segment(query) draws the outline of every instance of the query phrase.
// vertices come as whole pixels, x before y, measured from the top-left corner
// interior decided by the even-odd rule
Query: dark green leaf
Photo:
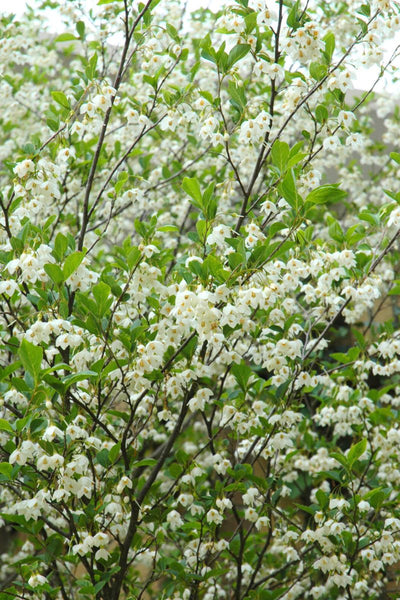
[[[237,62],[245,56],[246,56],[252,47],[248,44],[236,44],[229,53],[226,66],[228,70]]]
[[[23,339],[18,352],[23,365],[26,371],[31,374],[36,383],[40,372],[41,363],[43,358],[43,351],[42,347],[34,345],[25,339]]]

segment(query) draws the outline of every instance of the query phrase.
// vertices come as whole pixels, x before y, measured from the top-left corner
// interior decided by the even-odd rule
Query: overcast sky
[[[369,89],[374,82],[379,71],[378,67],[371,69],[357,69],[356,77],[352,80],[356,89]],[[36,0],[0,0],[0,14],[3,12],[14,12],[20,16],[24,11],[27,4],[34,5]],[[218,8],[224,4],[227,0],[187,0],[188,10],[193,10],[197,8],[209,6],[212,8]],[[382,79],[375,88],[376,91],[388,91],[400,95],[400,82],[389,85]],[[50,16],[49,21],[51,26],[55,31],[59,32],[63,30],[62,23],[56,17],[56,11],[51,11],[47,12]],[[385,49],[385,57],[387,61],[396,45],[393,41],[384,45]],[[96,6],[98,0],[85,0],[87,7]],[[397,59],[396,65],[400,69],[400,60]]]

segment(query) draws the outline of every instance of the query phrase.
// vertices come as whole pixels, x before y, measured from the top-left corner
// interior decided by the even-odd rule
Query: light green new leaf
[[[76,251],[66,257],[63,268],[64,279],[68,279],[69,276],[74,273],[81,263],[84,257],[84,253],[80,251]]]
[[[367,439],[364,438],[359,442],[354,445],[352,445],[348,453],[347,457],[350,467],[363,455],[367,447]]]
[[[182,186],[183,190],[194,200],[194,204],[199,208],[203,207],[202,206],[202,195],[200,186],[199,181],[195,178],[190,178],[186,177],[183,179]]]
[[[390,158],[396,162],[396,163],[400,164],[400,153],[396,152],[391,152],[390,154]]]
[[[62,33],[64,34],[60,34],[56,39],[55,42],[76,41],[77,40],[76,36],[75,36],[71,33]]]
[[[0,474],[4,476],[3,477],[7,479],[11,479],[11,475],[13,470],[13,466],[7,462],[3,462],[1,463],[0,464]]]
[[[46,273],[55,284],[58,285],[64,281],[64,277],[63,272],[59,266],[52,263],[50,263],[43,266]]]
[[[338,188],[337,186],[333,185],[324,185],[311,191],[306,198],[306,202],[314,204],[322,204],[328,202],[338,202],[342,200],[347,196],[347,192]]]
[[[273,145],[271,152],[271,158],[274,165],[279,169],[280,173],[283,173],[285,170],[287,165],[290,152],[290,149],[288,144],[279,140],[276,140]]]
[[[0,431],[6,431],[12,433],[13,433],[13,430],[10,424],[7,420],[3,419],[0,419]]]
[[[63,92],[57,91],[52,91],[51,94],[54,100],[63,107],[67,109],[70,109],[70,103],[66,96]]]

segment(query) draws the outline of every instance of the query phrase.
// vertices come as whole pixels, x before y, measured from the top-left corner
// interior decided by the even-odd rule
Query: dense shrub
[[[394,93],[374,98],[373,89],[352,93],[352,79],[362,66],[395,83],[395,52],[385,60],[381,45],[400,30],[400,5],[389,0],[359,1],[248,0],[189,13],[175,1],[99,0],[96,8],[68,0],[47,2],[20,18],[1,16],[0,212],[0,450],[0,508],[4,535],[8,536],[0,567],[0,599],[108,600],[158,598],[173,600],[374,599],[396,597],[397,564],[400,560],[400,343],[398,323],[400,202],[399,106]],[[63,26],[61,36],[45,32],[49,10]],[[384,134],[373,133],[377,117]]]

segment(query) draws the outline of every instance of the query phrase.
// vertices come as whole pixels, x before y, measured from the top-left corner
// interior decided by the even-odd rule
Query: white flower
[[[325,138],[323,142],[323,147],[326,151],[328,149],[332,150],[336,150],[340,145],[340,140],[338,136],[337,135],[333,135]]]
[[[95,554],[95,560],[97,561],[101,559],[106,560],[109,558],[110,554],[105,548],[99,548]]]
[[[206,403],[210,398],[212,396],[212,392],[208,388],[204,388],[197,391],[194,397],[190,399],[189,404],[189,408],[193,413],[197,410],[203,411]]]
[[[366,501],[363,500],[358,503],[358,508],[360,512],[368,512],[371,508],[370,504]]]
[[[188,493],[183,493],[178,497],[177,502],[180,504],[184,507],[186,507],[190,506],[193,502],[193,500],[194,500],[192,495]]]
[[[343,111],[343,110],[339,112],[338,117],[338,121],[341,126],[344,127],[350,128],[353,123],[355,120],[355,116],[353,112],[349,111]]]
[[[396,228],[400,227],[400,206],[396,206],[392,211],[388,220],[388,226],[392,226],[393,224]]]
[[[362,134],[358,133],[351,133],[346,139],[346,146],[348,146],[356,150],[361,149],[363,146],[364,141],[363,138]]]
[[[256,488],[249,488],[245,494],[243,494],[243,502],[247,505],[253,506],[256,500],[259,495],[258,489]]]
[[[56,437],[60,437],[61,439],[64,435],[63,432],[59,428],[54,425],[50,425],[50,426],[46,428],[44,433],[42,436],[42,440],[46,442],[52,442]]]
[[[207,513],[206,517],[208,522],[210,523],[221,524],[223,520],[223,516],[215,509],[210,509]]]
[[[101,547],[102,546],[106,545],[109,541],[109,537],[106,533],[100,532],[93,536],[93,546]]]
[[[111,97],[106,97],[105,95],[101,94],[97,94],[93,99],[93,104],[98,108],[104,112],[111,104]]]
[[[167,518],[167,522],[172,530],[176,531],[175,530],[183,525],[183,521],[180,515],[176,510],[173,510],[168,513]]]
[[[0,294],[5,294],[11,297],[14,293],[15,291],[19,289],[19,287],[16,281],[12,280],[2,280],[4,281],[0,281]]]
[[[223,511],[226,509],[228,509],[232,508],[232,503],[230,499],[226,498],[219,498],[216,500],[216,504],[219,509]]]
[[[258,531],[263,530],[269,526],[269,518],[265,516],[261,517],[260,516],[256,522],[256,527]]]
[[[248,507],[245,511],[245,519],[250,521],[251,522],[255,523],[258,519],[258,515],[257,511],[253,508],[252,507]]]
[[[139,248],[142,252],[146,258],[150,258],[153,254],[158,253],[161,251],[154,245],[150,244],[149,245],[141,246],[139,246]]]
[[[28,159],[26,159],[15,166],[13,170],[16,175],[20,178],[24,178],[28,173],[30,173],[34,172],[35,168],[35,166],[32,160]]]
[[[87,115],[92,118],[95,114],[96,110],[96,106],[93,102],[83,103],[80,109],[80,113],[83,114]]]
[[[76,156],[76,152],[74,147],[69,147],[67,148],[63,148],[59,151],[58,155],[58,159],[62,161],[63,162],[67,161],[69,158],[73,158]]]
[[[44,455],[40,457],[37,462],[37,469],[40,471],[46,471],[51,468],[50,457],[46,455]]]
[[[122,494],[120,493],[127,487],[128,489],[132,489],[133,485],[131,479],[126,476],[123,476],[120,480],[117,486],[116,490],[118,494]]]
[[[44,576],[39,574],[35,574],[30,577],[28,581],[28,585],[35,588],[36,587],[43,585],[47,583],[47,578]]]
[[[25,465],[28,459],[28,456],[19,449],[15,449],[11,454],[9,458],[9,463],[12,464],[16,463],[20,465]]]
[[[223,247],[225,242],[225,238],[231,237],[231,229],[227,226],[222,224],[213,228],[212,232],[208,236],[206,242],[210,245],[215,244],[219,247]]]

